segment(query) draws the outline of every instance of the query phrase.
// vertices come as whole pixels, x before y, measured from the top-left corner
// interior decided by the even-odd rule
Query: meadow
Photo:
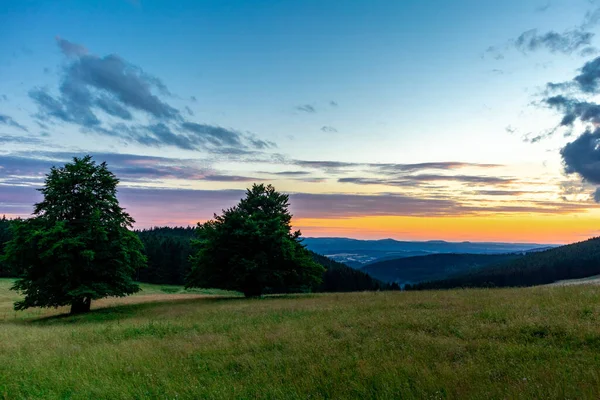
[[[600,398],[600,287],[593,285],[551,286],[516,289],[483,289],[407,292],[374,292],[270,296],[260,299],[246,299],[234,293],[215,290],[186,290],[176,286],[142,285],[143,291],[127,298],[97,301],[88,315],[66,316],[67,309],[12,311],[12,303],[18,296],[9,290],[11,280],[0,280],[0,395],[7,399],[319,399],[367,398],[412,399]]]

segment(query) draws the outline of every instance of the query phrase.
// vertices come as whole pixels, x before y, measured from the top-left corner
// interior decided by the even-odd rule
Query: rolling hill
[[[477,242],[449,242],[437,240],[429,241],[399,241],[391,239],[375,240],[363,240],[344,238],[304,238],[303,243],[311,250],[352,267],[359,268],[364,265],[384,260],[443,253],[495,254],[513,253],[545,248],[555,246],[533,243],[499,243]]]
[[[539,252],[534,252],[513,260],[499,263],[447,279],[435,280],[407,286],[407,289],[436,289],[460,287],[496,287],[529,286],[548,284],[564,280],[584,278],[600,274],[600,238],[595,238],[584,241]]]
[[[424,256],[411,257],[388,260],[366,265],[360,269],[375,278],[385,282],[395,282],[402,286],[406,284],[411,284],[424,281],[438,280],[493,264],[514,260],[523,255],[514,253],[508,254],[459,254],[451,253],[449,254],[436,254]]]

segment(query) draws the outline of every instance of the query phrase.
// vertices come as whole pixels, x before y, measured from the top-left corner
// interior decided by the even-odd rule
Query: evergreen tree
[[[55,307],[71,305],[71,313],[89,312],[92,300],[110,296],[124,296],[140,290],[133,279],[136,269],[146,264],[142,250],[142,244],[136,234],[130,230],[134,221],[119,205],[116,195],[118,180],[108,169],[106,163],[96,164],[89,155],[82,158],[75,158],[63,167],[52,167],[46,178],[44,187],[40,191],[44,197],[40,203],[35,204],[34,217],[26,220],[18,220],[13,223],[13,238],[6,244],[5,259],[17,271],[19,278],[13,288],[23,293],[24,299],[14,304],[17,310],[33,307]]]
[[[215,215],[214,220],[198,225],[197,239],[194,243],[196,251],[191,260],[192,268],[185,285],[189,287],[211,287],[241,291],[248,297],[276,291],[302,291],[307,290],[322,279],[324,268],[313,260],[310,254],[301,243],[299,231],[291,232],[291,215],[289,211],[289,196],[276,192],[273,186],[259,184],[246,191],[246,196],[237,206],[223,211],[223,215]]]
[[[7,277],[11,276],[11,272],[8,267],[7,263],[2,260],[2,255],[4,254],[4,250],[6,243],[10,240],[12,236],[10,226],[11,228],[12,221],[6,218],[6,216],[2,216],[0,219],[0,277]]]

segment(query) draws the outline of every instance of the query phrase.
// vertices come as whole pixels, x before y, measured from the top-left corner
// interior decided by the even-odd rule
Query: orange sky
[[[600,215],[589,212],[572,215],[522,215],[490,217],[486,216],[440,217],[367,217],[336,219],[295,219],[293,225],[302,230],[303,236],[345,236],[368,239],[392,238],[410,240],[428,240],[435,239],[451,241],[491,241],[545,243],[570,243],[583,240],[598,235],[600,231]]]

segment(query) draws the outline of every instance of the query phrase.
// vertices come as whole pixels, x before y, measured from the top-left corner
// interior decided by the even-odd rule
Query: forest
[[[147,258],[147,267],[136,270],[136,280],[140,282],[157,284],[184,285],[186,276],[190,270],[190,256],[193,251],[191,242],[195,236],[196,229],[192,227],[156,227],[154,228],[135,231],[144,245],[144,253]],[[325,267],[321,283],[312,287],[311,292],[342,292],[388,290],[399,290],[397,285],[384,283],[363,272],[359,271],[310,251],[314,260]],[[0,254],[2,254],[5,245],[11,238],[10,228],[11,220],[3,216],[0,220]],[[0,260],[0,277],[17,277],[18,274],[10,270],[7,265]]]
[[[475,270],[446,279],[419,283],[405,286],[405,290],[445,289],[465,287],[521,287],[547,284],[563,280],[583,278],[600,274],[600,238],[594,238],[584,241],[559,247],[545,251],[530,253],[522,257]]]

